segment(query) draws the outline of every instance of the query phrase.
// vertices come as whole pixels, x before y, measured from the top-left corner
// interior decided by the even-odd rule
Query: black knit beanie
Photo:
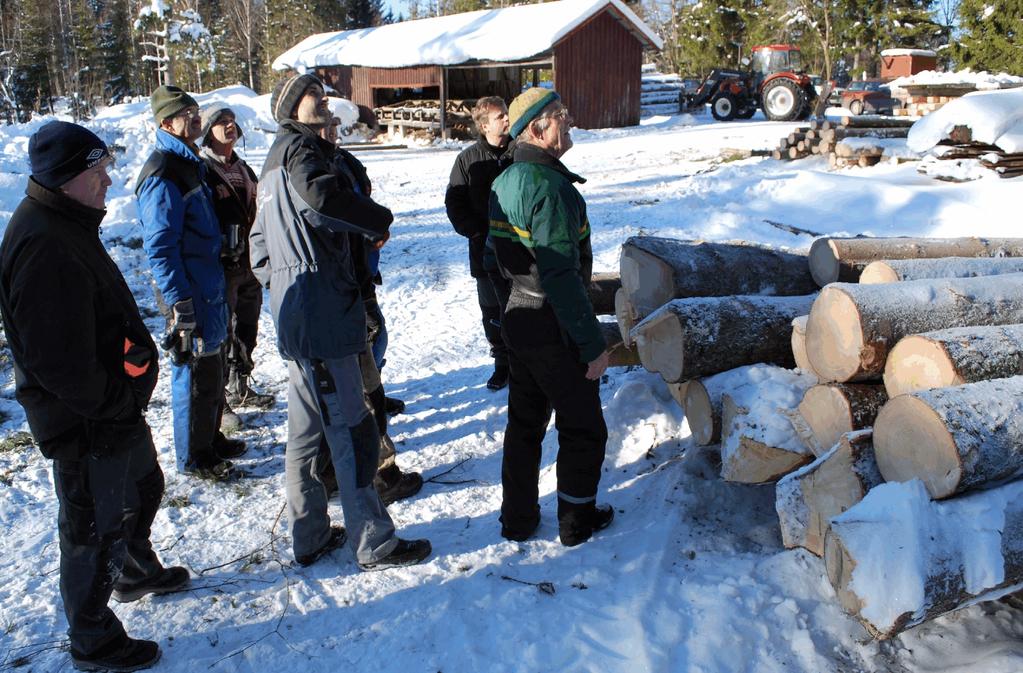
[[[276,122],[280,122],[290,118],[302,96],[309,87],[315,84],[322,86],[322,82],[315,76],[310,74],[303,74],[289,77],[278,82],[273,91],[270,99],[271,113]]]
[[[33,179],[47,189],[55,190],[86,170],[94,167],[110,155],[107,147],[103,141],[91,131],[79,125],[61,121],[52,121],[43,126],[30,137],[28,148],[30,165]]]

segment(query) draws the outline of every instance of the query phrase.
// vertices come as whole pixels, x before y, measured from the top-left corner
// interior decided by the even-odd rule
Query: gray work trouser
[[[321,439],[325,438],[330,448],[337,479],[341,504],[350,541],[358,563],[375,563],[390,553],[397,544],[393,523],[374,487],[380,441],[376,423],[367,405],[357,355],[339,359],[289,362],[288,440],[285,459],[287,506],[292,529],[293,549],[296,556],[309,555],[321,547],[329,540],[329,523],[326,491],[316,476],[315,462]]]

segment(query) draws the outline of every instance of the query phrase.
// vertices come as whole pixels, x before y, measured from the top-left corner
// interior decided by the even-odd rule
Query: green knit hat
[[[164,120],[174,116],[189,107],[198,107],[198,104],[194,98],[182,89],[176,86],[165,85],[158,88],[151,94],[151,107],[155,120],[158,125]]]
[[[538,116],[544,107],[552,102],[560,100],[560,96],[554,90],[537,87],[533,87],[524,91],[514,99],[509,107],[510,136],[513,140],[526,128],[528,124]]]

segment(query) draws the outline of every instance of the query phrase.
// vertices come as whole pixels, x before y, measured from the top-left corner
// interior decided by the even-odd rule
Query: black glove
[[[375,342],[381,331],[383,322],[383,317],[378,304],[375,300],[365,302],[367,330],[367,342],[371,344]]]
[[[124,416],[108,421],[90,421],[89,426],[89,454],[95,457],[111,456],[123,451],[129,450],[143,440],[148,432],[148,426],[138,409],[133,409]]]
[[[172,308],[172,323],[169,331],[176,332],[186,331],[190,332],[194,331],[197,325],[195,315],[194,307],[192,299],[186,299],[175,303]]]
[[[167,332],[161,340],[160,347],[168,351],[173,363],[178,366],[183,366],[191,363],[194,359],[194,354],[191,348],[191,331],[186,330],[178,331],[171,331]]]

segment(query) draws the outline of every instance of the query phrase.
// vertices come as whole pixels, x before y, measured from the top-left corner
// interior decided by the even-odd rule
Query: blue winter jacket
[[[199,353],[215,351],[226,340],[227,328],[224,271],[220,261],[221,241],[220,228],[212,204],[211,193],[205,182],[206,166],[202,159],[182,140],[162,130],[158,130],[155,150],[143,168],[136,189],[138,213],[143,229],[143,242],[157,285],[165,303],[170,306],[179,301],[191,298],[195,307],[197,347]]]

